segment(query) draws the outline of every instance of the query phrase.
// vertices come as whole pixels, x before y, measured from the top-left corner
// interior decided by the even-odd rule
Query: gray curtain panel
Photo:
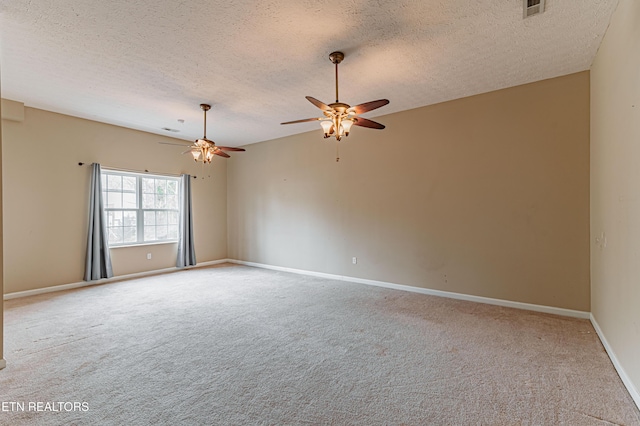
[[[92,169],[89,208],[89,222],[85,273],[84,280],[87,281],[109,278],[113,276],[112,268],[106,230],[106,220],[104,212],[104,206],[102,198],[101,177],[101,169],[100,164],[94,163]]]
[[[180,206],[179,235],[177,257],[177,268],[196,265],[196,259],[193,238],[193,227],[191,201],[191,176],[187,174],[181,175],[180,192]]]

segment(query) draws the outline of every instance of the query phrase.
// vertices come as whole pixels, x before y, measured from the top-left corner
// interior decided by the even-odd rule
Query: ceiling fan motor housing
[[[350,105],[340,102],[336,102],[338,103],[332,103],[328,105],[328,106],[332,108],[336,111],[340,113],[345,113],[350,107]]]

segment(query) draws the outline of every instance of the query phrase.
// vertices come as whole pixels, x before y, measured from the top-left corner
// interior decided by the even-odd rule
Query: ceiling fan
[[[182,152],[185,154],[190,152],[196,162],[201,161],[204,163],[211,163],[212,159],[216,155],[226,158],[231,158],[225,151],[235,151],[242,152],[246,149],[232,147],[218,146],[211,140],[206,137],[206,116],[207,112],[212,107],[208,104],[199,104],[204,113],[204,133],[203,137],[194,141],[189,150]],[[159,142],[164,144],[179,145],[165,142]]]
[[[376,122],[359,116],[360,114],[377,109],[388,104],[390,100],[382,99],[368,102],[358,105],[352,107],[345,103],[339,102],[338,89],[338,66],[345,57],[344,53],[338,51],[330,53],[329,57],[335,68],[336,92],[336,102],[328,105],[310,96],[306,96],[306,99],[323,111],[324,117],[303,119],[281,123],[282,125],[314,121],[319,121],[323,129],[325,139],[333,135],[339,142],[343,136],[348,136],[352,125],[377,129],[384,129],[385,126]]]

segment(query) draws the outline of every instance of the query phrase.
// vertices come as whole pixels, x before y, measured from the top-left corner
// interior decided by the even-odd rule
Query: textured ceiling
[[[372,117],[589,69],[618,0],[547,0],[544,14],[523,19],[522,0],[422,0],[400,1],[368,0],[135,0],[58,0],[54,1],[4,0],[0,1],[0,49],[2,96],[30,106],[189,140],[202,136],[202,113],[197,105],[211,102],[208,136],[221,145],[242,145],[319,128],[317,122],[280,126],[279,122],[318,116],[319,111],[303,97],[307,94],[328,103],[334,100],[334,71],[327,54],[340,49],[347,55],[340,67],[340,100],[353,105],[381,98],[389,99],[391,104],[364,116]],[[180,133],[167,133],[162,127],[177,129]]]

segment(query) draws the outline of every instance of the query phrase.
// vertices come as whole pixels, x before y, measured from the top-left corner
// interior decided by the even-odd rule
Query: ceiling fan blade
[[[215,150],[214,154],[222,157],[229,158],[230,158],[230,156],[224,152],[220,150]]]
[[[330,111],[333,109],[332,108],[320,101],[310,96],[306,96],[307,101],[308,100],[315,105],[315,106],[324,111]]]
[[[322,120],[322,118],[307,118],[309,119],[304,119],[281,123],[281,125],[292,124],[306,122]]]
[[[384,129],[385,127],[384,125],[368,119],[360,117],[355,117],[353,118],[354,122],[354,125],[371,128],[376,129]]]
[[[356,114],[361,114],[381,107],[389,104],[389,100],[384,99],[377,100],[368,102],[352,107]]]
[[[192,144],[185,141],[185,143],[183,144],[179,143],[163,142],[158,142],[159,144],[172,145],[185,147],[188,143],[189,145]]]
[[[217,148],[223,151],[230,151],[243,152],[246,150],[242,148],[229,147],[221,146],[217,146]]]
[[[192,149],[188,149],[190,150],[187,150],[181,153],[182,154],[184,155],[185,154],[192,152]]]

